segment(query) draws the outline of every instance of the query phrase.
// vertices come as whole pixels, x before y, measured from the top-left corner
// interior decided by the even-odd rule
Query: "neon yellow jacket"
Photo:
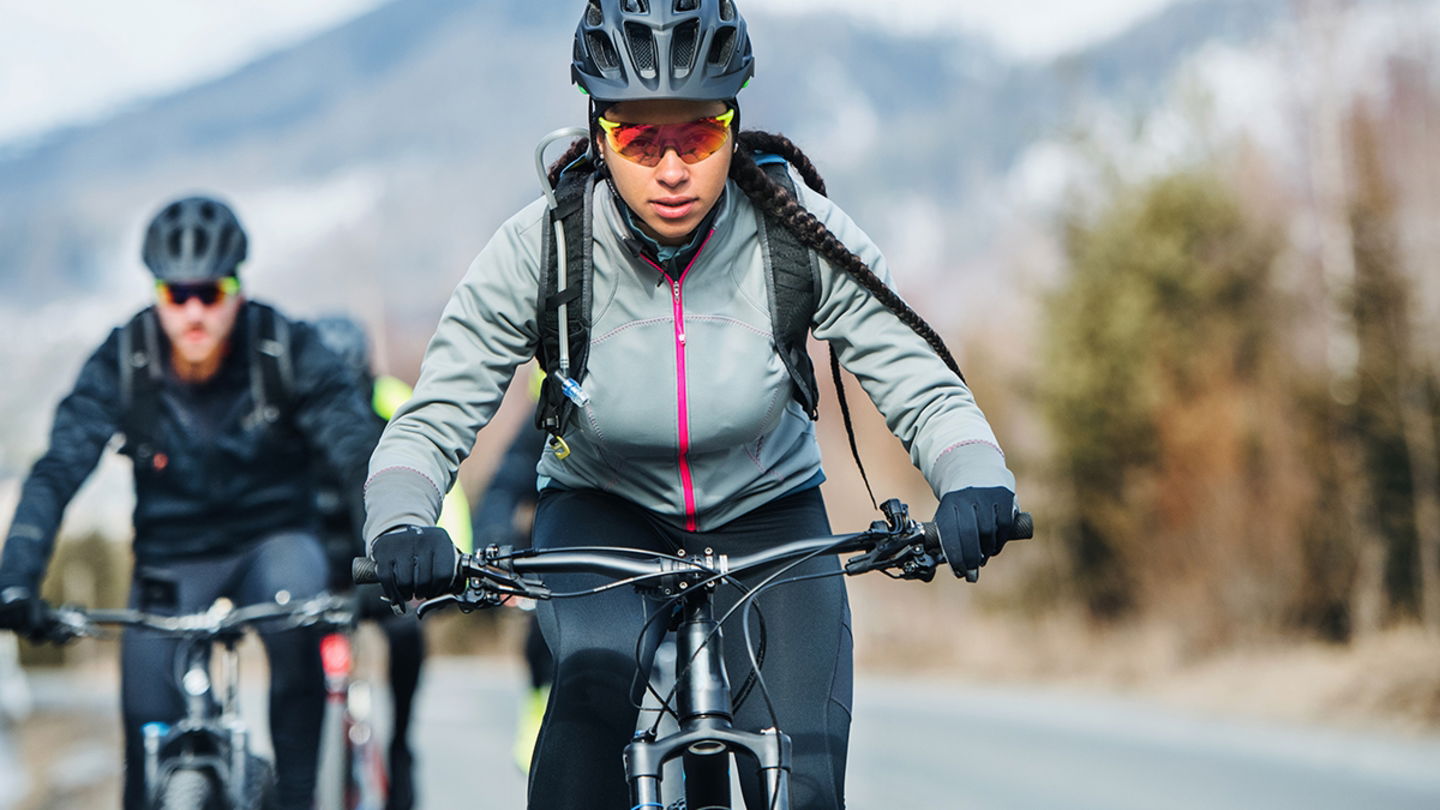
[[[456,483],[445,496],[437,525],[446,530],[456,547],[465,553],[471,553],[473,549],[472,524],[469,506],[457,479]],[[372,406],[376,414],[388,422],[401,405],[411,398],[414,390],[404,381],[389,375],[381,375],[376,378],[372,387]]]

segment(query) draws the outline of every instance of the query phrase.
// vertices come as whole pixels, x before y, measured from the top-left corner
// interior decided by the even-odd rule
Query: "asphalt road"
[[[1031,689],[988,689],[909,679],[861,678],[857,691],[848,782],[850,808],[1038,809],[1301,808],[1308,810],[1440,808],[1440,735],[1415,738],[1225,721],[1124,700]],[[424,807],[431,808],[523,808],[525,781],[512,761],[511,744],[520,687],[520,672],[508,662],[454,658],[432,661],[420,702],[417,726]],[[92,675],[82,688],[64,675],[36,678],[37,718],[82,717],[87,729],[40,758],[30,751],[31,780],[45,783],[51,769],[74,780],[76,762],[87,763],[91,779],[114,780],[116,748],[113,686],[97,688]],[[81,792],[71,783],[64,791],[90,799],[68,804],[58,793],[45,809],[95,808],[93,788]],[[247,695],[252,725],[264,725],[259,694]]]

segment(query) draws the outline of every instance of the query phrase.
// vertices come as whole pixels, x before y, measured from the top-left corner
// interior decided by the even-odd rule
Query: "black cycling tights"
[[[642,625],[661,603],[626,587],[583,598],[541,602],[540,625],[556,659],[555,680],[530,773],[529,807],[535,810],[630,810],[621,754],[634,732],[643,683],[636,675],[634,652]],[[767,638],[763,672],[778,713],[779,726],[793,739],[791,795],[794,810],[838,810],[843,807],[843,787],[852,690],[852,646],[847,599],[842,578],[835,576],[780,586],[759,597]],[[696,553],[709,546],[718,553],[745,554],[793,540],[830,533],[819,489],[811,489],[779,499],[713,531],[697,534],[678,529],[624,499],[594,491],[545,491],[539,499],[534,525],[534,546],[542,550],[578,545],[610,545]],[[724,626],[725,658],[733,694],[739,690],[750,670],[738,613]],[[774,724],[756,688],[736,710],[735,726],[758,731]],[[557,592],[587,589],[608,581],[593,575],[550,575],[546,583]],[[797,567],[785,576],[839,570],[836,555],[824,555]],[[746,768],[742,778],[749,807],[761,806],[752,769]],[[717,590],[717,619],[739,596],[735,587]],[[661,639],[655,631],[641,647],[647,660]],[[758,622],[751,612],[752,637],[758,642]],[[753,585],[765,576],[751,573],[742,579]],[[665,619],[657,619],[650,627],[663,633]]]
[[[273,535],[245,551],[231,555],[144,566],[137,570],[129,605],[162,615],[202,611],[223,595],[240,606],[272,600],[281,590],[300,600],[320,593],[326,584],[326,559],[318,541],[313,535],[292,532]],[[312,807],[325,694],[316,631],[289,630],[261,633],[270,666],[269,722],[276,763],[278,807],[286,810]],[[147,721],[172,723],[184,716],[184,703],[176,678],[177,642],[137,628],[126,632],[122,642],[122,701],[126,756],[124,810],[141,810],[144,806],[143,746],[140,729]]]

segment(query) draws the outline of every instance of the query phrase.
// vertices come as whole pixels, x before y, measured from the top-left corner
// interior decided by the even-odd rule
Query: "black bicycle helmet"
[[[360,379],[367,379],[370,374],[371,351],[369,338],[364,328],[353,318],[343,315],[332,315],[315,320],[312,325],[321,343],[332,352],[340,357],[348,369]]]
[[[142,251],[143,261],[157,278],[169,282],[191,282],[212,280],[234,275],[247,254],[247,237],[240,223],[229,207],[215,199],[204,197],[189,197],[169,203],[153,218],[147,230]]]
[[[708,101],[733,99],[754,73],[753,56],[745,22],[732,0],[589,0],[575,35],[571,79],[596,101],[612,103],[652,98]]]

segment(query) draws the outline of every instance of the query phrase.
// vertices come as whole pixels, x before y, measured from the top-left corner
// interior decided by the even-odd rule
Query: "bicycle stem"
[[[732,720],[730,687],[722,662],[715,651],[717,645],[709,643],[712,638],[722,633],[715,619],[712,596],[707,592],[683,600],[683,618],[676,634],[677,662],[687,662],[681,676],[689,681],[677,688],[678,720],[684,730],[720,725],[728,726]]]

